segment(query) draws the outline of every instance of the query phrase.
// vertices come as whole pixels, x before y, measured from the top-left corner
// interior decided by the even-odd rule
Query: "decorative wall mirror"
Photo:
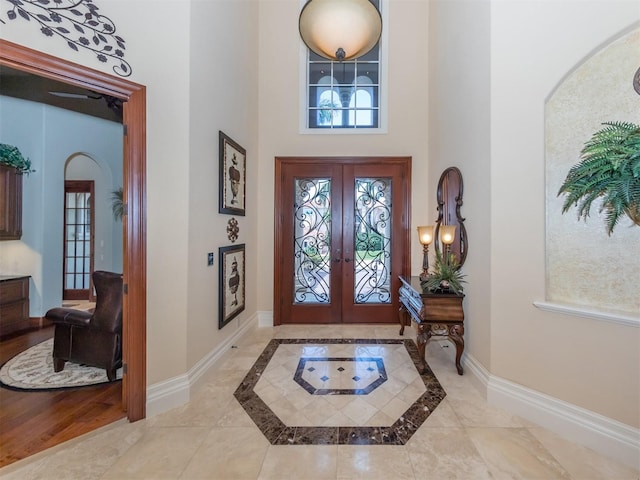
[[[447,247],[449,251],[455,255],[460,267],[462,267],[467,256],[468,244],[467,235],[464,223],[464,219],[461,215],[460,211],[463,201],[463,181],[461,171],[456,167],[448,167],[442,174],[439,180],[437,190],[437,204],[438,216],[435,227],[434,236],[434,241],[436,252],[442,252],[443,248],[441,232],[444,234],[447,226],[456,226],[451,240],[451,244]]]

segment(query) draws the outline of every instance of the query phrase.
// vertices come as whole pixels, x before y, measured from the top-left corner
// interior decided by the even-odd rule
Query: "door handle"
[[[350,258],[346,258],[344,259],[345,263],[349,263],[351,260]]]
[[[340,263],[341,259],[338,257],[339,258],[334,258],[334,263]]]

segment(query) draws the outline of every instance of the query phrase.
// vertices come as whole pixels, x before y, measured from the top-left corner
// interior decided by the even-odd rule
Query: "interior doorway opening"
[[[66,84],[86,88],[101,94],[109,95],[123,101],[123,123],[126,127],[123,149],[123,201],[127,206],[123,221],[123,274],[125,289],[123,304],[123,362],[126,366],[122,386],[122,405],[130,422],[145,418],[146,412],[146,90],[145,86],[58,58],[0,39],[0,65],[59,81]]]

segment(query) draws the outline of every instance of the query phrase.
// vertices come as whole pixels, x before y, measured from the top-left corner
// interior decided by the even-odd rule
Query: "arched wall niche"
[[[640,97],[633,87],[634,75],[640,65],[640,26],[623,32],[571,70],[549,97],[545,106],[546,215],[546,301],[598,311],[637,316],[640,309],[640,298],[637,294],[637,280],[640,276],[640,228],[634,227],[630,220],[624,219],[609,237],[604,220],[597,204],[587,221],[579,220],[575,208],[562,215],[563,197],[556,196],[571,166],[580,161],[580,152],[593,133],[601,129],[603,122],[620,121],[639,123]]]

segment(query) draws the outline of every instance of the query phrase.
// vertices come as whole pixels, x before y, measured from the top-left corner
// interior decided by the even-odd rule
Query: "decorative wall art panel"
[[[243,216],[245,215],[245,197],[246,175],[246,150],[221,131],[219,133],[219,151],[220,173],[219,177],[220,181],[219,190],[219,213],[232,214]]]
[[[219,247],[219,254],[219,329],[222,328],[245,309],[245,244],[233,245],[235,246]]]
[[[131,66],[124,58],[125,42],[124,38],[118,34],[115,23],[108,17],[100,13],[98,5],[90,0],[8,0],[13,6],[7,13],[7,17],[11,20],[25,20],[32,23],[34,28],[39,28],[42,34],[49,37],[64,40],[73,51],[87,50],[94,54],[99,62],[112,65],[113,72],[122,77],[129,77],[132,72]]]

